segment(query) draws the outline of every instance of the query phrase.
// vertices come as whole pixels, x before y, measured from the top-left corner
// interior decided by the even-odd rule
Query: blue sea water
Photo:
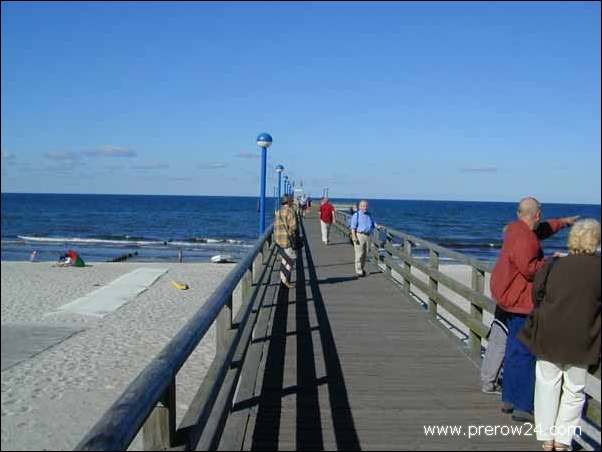
[[[202,262],[217,254],[229,254],[238,259],[248,252],[258,234],[257,198],[239,197],[165,196],[109,195],[17,194],[3,193],[1,199],[1,257],[3,261],[28,260],[32,250],[36,249],[40,260],[55,261],[68,249],[76,249],[86,261],[108,261],[120,255],[137,252],[133,261],[176,261],[179,248],[183,251],[184,262]],[[377,222],[484,260],[493,261],[498,256],[504,226],[515,219],[515,203],[390,200],[370,200],[370,208]],[[544,204],[544,214],[547,218],[575,215],[600,219],[600,205]],[[565,250],[567,231],[565,230],[545,242],[546,253]],[[270,212],[275,205],[273,199],[268,199],[268,222],[272,221]],[[334,202],[349,203],[357,200],[333,199]]]

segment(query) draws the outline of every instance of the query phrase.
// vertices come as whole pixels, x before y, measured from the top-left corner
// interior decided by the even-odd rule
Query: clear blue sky
[[[601,179],[600,2],[404,3],[176,3],[104,3],[2,2],[1,45],[1,102],[2,192],[123,193],[213,195],[257,195],[259,166],[255,137],[264,130],[274,135],[269,166],[280,163],[315,196],[328,184],[332,196],[390,198],[513,201],[530,193],[545,202],[600,203]],[[269,191],[275,182],[270,170]]]

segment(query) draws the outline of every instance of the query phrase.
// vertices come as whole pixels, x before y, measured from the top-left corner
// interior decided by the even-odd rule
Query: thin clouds
[[[240,151],[236,156],[236,157],[244,159],[259,159],[261,155],[257,152]]]
[[[53,161],[59,162],[74,163],[80,161],[80,156],[74,152],[68,151],[50,151],[45,154],[46,158]]]
[[[469,174],[488,174],[495,173],[499,172],[497,167],[466,167],[460,169],[461,174],[462,173]]]
[[[186,182],[194,180],[194,178],[190,177],[170,177],[169,179],[170,181],[179,182]]]
[[[139,171],[148,171],[157,170],[168,169],[170,165],[166,163],[151,163],[149,164],[145,164],[133,165],[129,168],[131,169]]]
[[[211,162],[207,163],[202,163],[198,165],[197,166],[198,169],[207,169],[211,170],[214,169],[222,169],[228,167],[228,163],[218,162]]]
[[[129,158],[136,157],[137,153],[133,150],[128,148],[123,147],[119,147],[108,145],[97,149],[87,150],[82,152],[85,156],[92,157],[124,158]]]

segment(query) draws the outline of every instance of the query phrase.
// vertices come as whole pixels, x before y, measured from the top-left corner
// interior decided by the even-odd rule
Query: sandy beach
[[[200,307],[227,273],[233,268],[233,264],[93,263],[87,268],[56,268],[49,263],[1,262],[1,308],[3,339],[6,331],[17,329],[40,331],[57,328],[75,331],[71,336],[32,357],[4,369],[1,374],[1,450],[71,450],[125,388]],[[101,318],[65,312],[56,312],[58,308],[83,296],[138,268],[164,268],[169,270],[147,290],[125,305]],[[178,375],[177,395],[178,417],[183,415],[213,358],[214,352],[214,332],[210,331]],[[171,286],[171,279],[190,284],[190,291],[180,291]],[[131,448],[138,448],[141,444],[138,439]]]

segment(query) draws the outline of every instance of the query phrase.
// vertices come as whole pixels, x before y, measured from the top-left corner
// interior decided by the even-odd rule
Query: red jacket
[[[542,222],[536,230],[531,230],[525,222],[519,220],[507,226],[500,255],[491,276],[490,286],[492,295],[500,307],[507,312],[522,314],[530,314],[534,307],[532,291],[534,277],[537,271],[545,265],[544,256],[540,241],[551,236],[564,227],[566,223],[561,220],[549,220]]]

